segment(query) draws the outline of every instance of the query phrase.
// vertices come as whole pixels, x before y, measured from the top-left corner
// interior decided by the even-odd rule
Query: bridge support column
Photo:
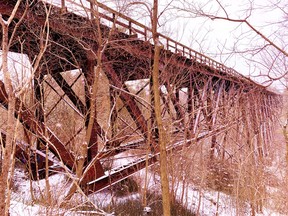
[[[112,63],[106,63],[109,61],[106,56],[103,56],[103,69],[110,81],[112,85],[113,85],[118,89],[122,89],[119,91],[119,96],[122,101],[123,101],[125,105],[127,110],[134,121],[137,127],[141,132],[143,137],[147,140],[148,140],[148,133],[149,135],[147,122],[143,114],[137,104],[134,98],[130,93],[129,89],[127,87],[124,82],[118,74],[111,64]],[[154,139],[150,139],[151,143],[156,152],[157,152],[158,147]]]
[[[226,92],[226,85],[224,80],[223,83],[223,93],[221,98],[220,99],[220,105],[218,106],[222,107],[219,109],[219,113],[222,113],[222,116],[221,121],[223,125],[226,125],[229,121],[229,93]],[[226,154],[226,147],[227,143],[228,131],[225,131],[224,135],[223,133],[223,138],[222,140],[220,152],[221,152],[221,160],[224,161]],[[233,121],[233,119],[230,120]]]
[[[220,100],[222,96],[223,86],[224,85],[223,80],[220,84],[219,82],[221,82],[219,80],[213,81],[213,77],[209,82],[209,90],[207,98],[207,119],[208,127],[209,131],[213,132],[217,119],[217,115],[220,111],[219,108]],[[218,135],[214,134],[211,137],[210,158],[210,160],[213,160],[215,155],[215,150],[217,147],[217,136]]]
[[[211,88],[208,93],[207,102],[207,114],[206,119],[208,127],[208,131],[211,132],[213,131],[214,125],[214,120],[213,111],[214,111],[213,102],[214,96]],[[210,156],[210,160],[213,160],[215,155],[215,150],[217,143],[217,137],[216,135],[212,135],[211,138]]]
[[[195,111],[195,107],[196,99],[195,94],[197,91],[196,87],[193,82],[194,82],[192,73],[190,73],[189,76],[189,84],[187,92],[188,93],[187,104],[188,119],[187,124],[188,124],[187,127],[188,128],[186,134],[188,140],[195,137],[195,134],[193,130],[193,127],[195,123],[195,117],[196,119]]]
[[[175,111],[176,120],[180,121],[181,123],[181,127],[183,127],[186,125],[184,124],[185,118],[184,120],[185,116],[183,109],[180,104],[180,88],[177,88],[177,87],[174,89],[172,88],[169,81],[166,81],[164,84],[168,92],[168,94],[174,107]]]
[[[19,119],[25,128],[34,133],[38,137],[41,139],[46,140],[50,140],[46,143],[49,145],[49,150],[55,154],[68,168],[72,170],[74,166],[74,162],[75,162],[73,155],[66,149],[64,144],[58,138],[43,122],[40,122],[35,119],[34,115],[29,109],[25,107],[23,102],[18,98],[16,98],[15,112],[15,116],[19,117]],[[8,104],[7,99],[7,95],[3,82],[0,81],[0,102],[6,109]],[[43,134],[45,130],[46,134]]]

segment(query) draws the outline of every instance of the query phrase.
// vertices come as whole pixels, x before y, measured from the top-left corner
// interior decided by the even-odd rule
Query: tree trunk
[[[6,141],[2,143],[1,150],[2,156],[1,160],[2,160],[1,166],[0,181],[0,215],[5,215],[5,216],[9,214],[9,210],[10,202],[9,196],[7,196],[10,182],[9,171],[12,171],[12,167],[14,158],[13,153],[14,138],[15,128],[15,121],[14,117],[15,107],[15,97],[13,88],[12,83],[8,69],[8,55],[9,49],[8,26],[9,28],[8,22],[5,22],[0,16],[0,20],[2,27],[2,69],[5,87],[8,97],[8,102],[7,125],[7,132]],[[5,147],[3,146],[5,142]]]
[[[158,1],[154,0],[153,11],[153,18],[152,22],[153,36],[155,48],[154,53],[154,59],[152,75],[153,84],[154,100],[154,106],[155,112],[156,122],[158,129],[159,134],[160,156],[160,170],[161,184],[163,204],[163,216],[170,216],[170,206],[169,185],[167,169],[167,159],[165,135],[165,131],[163,125],[161,114],[160,94],[159,77],[159,64],[160,52],[162,47],[159,43],[157,33],[158,10],[157,12],[158,6]]]

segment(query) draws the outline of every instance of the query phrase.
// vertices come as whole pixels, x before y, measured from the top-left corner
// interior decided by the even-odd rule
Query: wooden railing
[[[91,18],[96,10],[101,19],[107,22],[112,26],[116,25],[120,28],[125,29],[127,34],[136,34],[143,37],[140,38],[153,44],[152,35],[152,29],[133,19],[105,5],[94,0],[80,1],[78,3],[72,0],[61,0],[61,6],[63,10],[66,10],[68,6],[71,7],[71,5],[82,9],[82,15],[87,16]],[[216,71],[220,71],[230,75],[239,79],[245,81],[254,85],[262,86],[234,70],[233,68],[227,67],[223,64],[216,61],[211,58],[204,55],[160,33],[158,33],[159,41],[164,45],[166,49],[172,52],[183,56],[208,66]],[[49,4],[49,0],[45,1]],[[75,10],[71,10],[71,12],[75,12]]]

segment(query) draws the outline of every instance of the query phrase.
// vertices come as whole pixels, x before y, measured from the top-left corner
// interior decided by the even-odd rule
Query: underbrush
[[[140,196],[136,199],[128,199],[123,202],[119,202],[112,205],[103,209],[108,212],[113,212],[118,216],[136,216],[147,215],[156,216],[163,215],[162,199],[160,195],[157,195],[149,193],[148,195],[147,193],[147,206],[143,206],[143,202],[141,200],[141,196]],[[179,202],[176,201],[171,203],[171,216],[193,216],[197,215],[192,212],[193,211],[188,210],[182,206]],[[149,213],[145,212],[144,209],[145,207],[150,210]]]

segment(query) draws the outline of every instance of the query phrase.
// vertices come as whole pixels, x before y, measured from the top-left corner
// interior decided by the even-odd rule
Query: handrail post
[[[132,35],[132,27],[130,19],[129,21],[129,25],[128,23],[129,29],[129,35]]]
[[[167,45],[166,49],[169,50],[169,41],[167,37],[166,40],[166,47]]]
[[[94,9],[92,1],[90,1],[90,13],[92,14],[90,14],[92,21],[94,17],[94,11],[93,13]],[[88,14],[89,14],[89,13],[88,12]]]
[[[177,45],[179,44],[175,43],[175,53],[177,54],[178,53],[178,49]]]

